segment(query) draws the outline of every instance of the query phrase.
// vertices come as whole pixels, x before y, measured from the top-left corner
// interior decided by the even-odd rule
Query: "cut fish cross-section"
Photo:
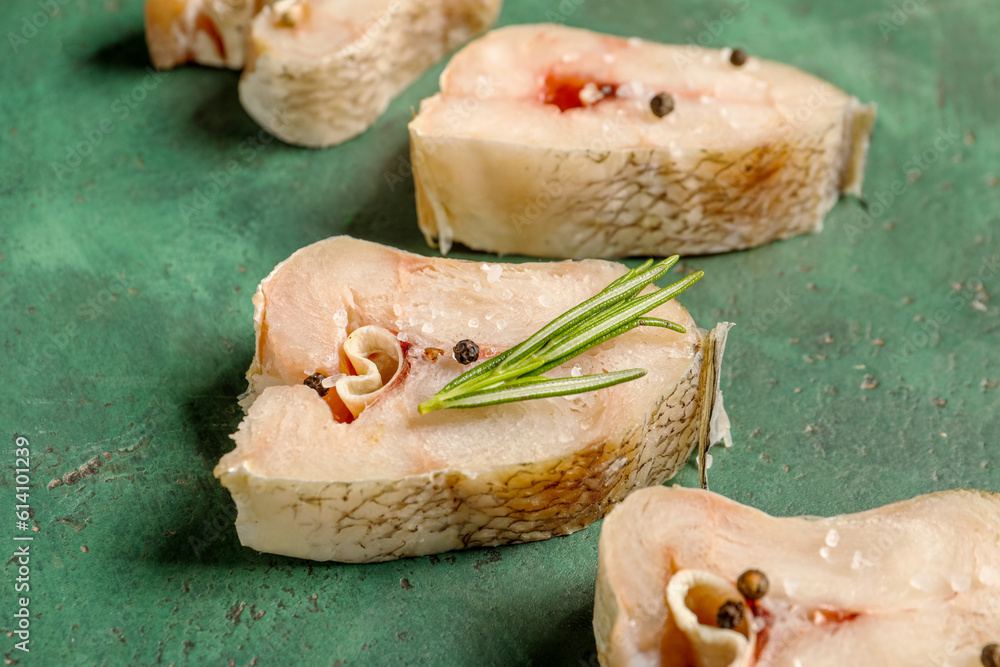
[[[715,378],[723,353],[727,325],[708,332],[699,329],[676,299],[649,312],[685,326],[687,333],[643,326],[605,342],[545,374],[553,378],[642,367],[649,371],[638,379],[595,392],[468,409],[442,410],[421,415],[416,408],[468,368],[441,351],[470,338],[480,347],[479,364],[524,340],[561,313],[591,297],[627,272],[623,265],[602,261],[513,264],[489,264],[423,257],[340,236],[304,248],[282,263],[262,282],[255,296],[256,355],[248,375],[247,414],[234,438],[237,448],[223,457],[214,471],[238,506],[237,530],[243,544],[262,551],[312,559],[363,562],[536,540],[571,533],[595,521],[633,489],[665,481],[682,467],[709,423],[714,441],[729,434]],[[339,390],[322,392],[302,382],[318,376]]]
[[[594,620],[600,663],[606,667],[838,667],[847,665],[980,667],[980,652],[1000,636],[1000,495],[964,489],[934,493],[855,514],[827,518],[807,517],[776,518],[708,491],[659,487],[636,491],[610,513],[602,526]],[[736,585],[741,574],[751,568],[765,573],[770,588],[761,599],[743,599]],[[727,600],[747,605],[744,623],[732,629],[721,628],[715,613]]]
[[[468,45],[453,58],[441,76],[440,93],[423,101],[410,129],[419,225],[428,241],[447,253],[453,241],[486,251],[565,258],[716,253],[744,248],[818,229],[841,193],[859,194],[875,110],[833,86],[793,67],[752,57],[739,67],[731,63],[729,51],[657,44],[555,25],[521,25],[498,29]]]
[[[363,2],[348,0],[281,0],[258,13],[250,30],[246,67],[240,82],[240,98],[247,112],[268,131],[286,142],[313,147],[336,145],[361,133],[375,122],[395,96],[453,48],[490,27],[499,12],[501,0],[375,0]]]

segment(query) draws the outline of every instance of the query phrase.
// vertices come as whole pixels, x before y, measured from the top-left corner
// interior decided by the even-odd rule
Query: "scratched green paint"
[[[241,415],[235,402],[252,352],[251,293],[272,266],[300,246],[340,232],[430,254],[415,226],[412,185],[405,170],[409,108],[434,91],[440,65],[404,92],[372,130],[346,145],[321,152],[252,141],[259,130],[238,105],[235,73],[188,66],[153,78],[148,72],[138,0],[49,0],[59,17],[46,20],[35,0],[0,4],[0,212],[0,305],[3,315],[2,418],[10,446],[4,448],[2,499],[13,506],[14,434],[31,440],[35,538],[32,544],[30,655],[13,649],[13,565],[4,566],[1,653],[24,664],[272,664],[581,665],[596,661],[590,625],[599,525],[561,540],[369,566],[307,563],[241,548],[229,517],[229,497],[210,475]],[[990,258],[1000,254],[997,180],[1000,11],[987,0],[909,3],[911,15],[887,2],[566,1],[508,0],[501,23],[564,19],[565,23],[666,41],[738,45],[818,74],[880,107],[866,186],[870,223],[856,200],[839,203],[822,234],[737,254],[688,261],[709,274],[684,300],[701,324],[735,320],[723,381],[736,444],[730,451],[714,450],[713,489],[771,512],[824,514],[859,510],[924,492],[966,486],[999,491],[1000,389],[982,383],[1000,381],[1000,269]],[[113,456],[94,477],[46,491],[47,482],[107,451]],[[13,510],[0,510],[2,535],[13,533]],[[232,162],[240,169],[228,182],[214,175]],[[690,465],[676,480],[691,486],[697,477]],[[979,280],[986,293],[951,285]],[[869,373],[879,387],[860,389]]]

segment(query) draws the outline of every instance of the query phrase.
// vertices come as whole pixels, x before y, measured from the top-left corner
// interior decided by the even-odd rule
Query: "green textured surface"
[[[190,67],[147,79],[141,3],[135,0],[47,0],[59,16],[45,21],[35,0],[3,1],[0,10],[0,277],[2,332],[3,502],[13,506],[13,436],[29,438],[32,456],[31,654],[13,650],[14,563],[4,566],[1,654],[25,664],[285,664],[596,665],[590,621],[600,526],[547,542],[368,566],[314,564],[257,553],[239,546],[229,513],[232,503],[210,475],[241,415],[235,401],[252,354],[251,293],[272,266],[302,245],[341,232],[430,254],[416,230],[411,181],[389,184],[406,154],[409,109],[435,90],[439,65],[406,91],[367,135],[333,150],[309,151],[272,142],[253,148],[258,129],[239,107],[235,73]],[[754,53],[794,64],[880,106],[865,190],[873,217],[868,225],[857,201],[844,200],[831,212],[824,233],[746,252],[689,261],[709,275],[684,301],[701,324],[735,320],[723,381],[737,445],[713,452],[712,489],[771,512],[825,514],[859,510],[925,492],[963,486],[999,491],[1000,390],[983,381],[1000,381],[998,307],[972,284],[1000,297],[1000,190],[997,186],[1000,10],[988,0],[823,3],[565,0],[566,23],[665,41],[741,45]],[[543,21],[560,3],[508,0],[501,23]],[[107,450],[115,455],[94,477],[47,492],[46,483]],[[212,175],[231,160],[242,170],[213,196]],[[689,465],[675,481],[693,486],[696,471]],[[10,508],[1,534],[17,534]],[[879,387],[862,391],[865,374],[872,374]],[[24,25],[34,17],[42,26],[33,35]],[[68,155],[83,143],[80,164]],[[728,8],[736,20],[715,23]],[[909,161],[926,152],[927,165]]]

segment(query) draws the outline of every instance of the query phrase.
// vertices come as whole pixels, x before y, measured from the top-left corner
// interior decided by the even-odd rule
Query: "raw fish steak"
[[[264,9],[253,20],[247,47],[246,68],[240,82],[239,97],[248,113],[267,130],[286,142],[312,147],[323,147],[341,143],[361,133],[375,122],[395,96],[452,49],[490,27],[500,10],[500,0],[284,0]]]
[[[480,362],[521,342],[558,315],[590,297],[627,272],[625,266],[604,261],[498,264],[426,258],[343,236],[305,247],[277,267],[260,285],[255,296],[256,355],[250,369],[245,418],[234,437],[236,448],[221,459],[214,472],[238,505],[237,531],[243,544],[261,551],[310,559],[364,562],[544,539],[573,532],[590,524],[635,488],[663,482],[683,466],[700,437],[729,436],[717,380],[727,324],[708,332],[699,329],[675,299],[649,313],[684,325],[687,333],[642,326],[603,343],[545,375],[562,377],[641,367],[649,371],[642,378],[593,392],[468,409],[446,409],[420,415],[416,408],[466,369],[450,353],[457,341],[471,338],[480,346]]]
[[[188,62],[245,70],[240,83],[240,98],[247,112],[270,133],[289,143],[321,148],[340,143],[365,131],[383,113],[391,100],[428,68],[460,44],[488,29],[496,19],[503,0],[369,0],[361,3],[348,0],[147,0],[145,8],[146,37],[151,57],[157,69],[168,69]]]
[[[420,228],[429,242],[447,253],[453,242],[486,251],[566,258],[715,253],[746,248],[822,228],[823,218],[843,192],[859,196],[875,109],[827,83],[792,67],[751,56],[743,62],[729,51],[665,45],[555,25],[518,25],[493,31],[456,54],[440,77],[441,92],[423,101],[409,129]]]
[[[605,667],[841,667],[849,665],[978,667],[984,648],[1000,640],[1000,495],[968,490],[941,491],[859,513],[828,518],[804,517],[776,518],[713,493],[693,489],[656,487],[635,492],[611,512],[602,526],[594,623],[600,660]],[[737,587],[747,570],[762,572],[768,586]],[[745,610],[741,621],[721,608],[732,601]]]
[[[276,0],[146,0],[145,9],[146,40],[154,66],[161,70],[192,62],[208,66],[240,69],[244,66],[246,40],[252,18],[264,5],[273,4]]]

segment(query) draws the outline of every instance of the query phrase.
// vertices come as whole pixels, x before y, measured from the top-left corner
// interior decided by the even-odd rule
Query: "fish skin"
[[[503,0],[379,0],[362,4],[339,0],[145,0],[145,23],[147,43],[154,66],[163,71],[191,62],[209,66],[248,70],[240,86],[240,98],[250,115],[273,134],[290,143],[313,147],[335,145],[361,133],[377,120],[393,97],[452,49],[485,30],[496,20]],[[340,35],[340,51],[329,49],[338,37],[326,24],[308,28],[319,35],[307,54],[300,53],[301,45],[274,38],[279,19],[289,8],[305,8],[300,26],[288,29],[302,35],[312,13],[331,17],[327,24],[359,21],[351,36]],[[358,7],[372,10],[368,15],[357,16]]]
[[[861,664],[900,667],[926,664],[977,665],[982,646],[996,641],[1000,620],[1000,494],[960,489],[929,494],[855,514],[832,517],[774,517],[711,492],[694,489],[656,487],[636,491],[612,511],[602,525],[593,623],[601,666],[610,667],[695,665],[697,657],[673,621],[664,601],[664,589],[676,572],[708,572],[732,584],[746,568],[760,569],[770,578],[769,592],[759,603],[766,623],[767,635],[757,634],[760,653],[739,656],[727,665],[828,667]]]
[[[265,7],[253,20],[247,47],[246,68],[239,84],[239,97],[245,109],[261,126],[285,142],[310,147],[324,147],[339,144],[362,133],[380,117],[394,97],[453,48],[486,30],[497,18],[502,0],[383,0],[363,4],[348,0],[302,0],[297,7],[305,10],[292,29],[279,23],[285,6]],[[353,31],[345,32],[342,23],[354,25]]]
[[[875,106],[864,104],[822,80],[785,65],[754,58],[740,69],[729,65],[727,51],[627,40],[558,25],[543,24],[505,27],[491,32],[458,52],[441,75],[441,92],[424,100],[409,126],[419,225],[429,244],[447,254],[452,242],[491,252],[572,258],[715,253],[745,248],[821,229],[823,218],[842,193],[860,195]],[[627,84],[616,98],[565,111],[543,101],[547,71]],[[676,110],[660,120],[649,111],[649,96],[665,89],[675,94]],[[736,129],[733,119],[743,119],[747,127]]]
[[[420,321],[400,327],[409,339],[404,371],[391,380],[382,393],[352,424],[335,424],[327,404],[301,380],[324,363],[346,336],[346,327],[394,324],[397,306],[405,319],[425,306],[462,303],[460,298],[480,276],[493,275],[474,263],[420,257],[340,236],[305,248],[278,266],[262,283],[254,299],[258,351],[248,374],[250,391],[243,403],[247,414],[234,438],[237,448],[223,456],[214,471],[238,506],[237,530],[242,543],[257,550],[315,560],[373,562],[471,547],[527,542],[571,533],[592,523],[636,487],[663,482],[681,469],[697,442],[701,415],[723,412],[716,387],[702,387],[702,351],[707,335],[715,340],[714,364],[720,364],[727,326],[701,332],[675,300],[653,312],[687,325],[688,335],[655,328],[631,331],[574,360],[588,372],[624,363],[631,354],[641,355],[651,369],[646,377],[598,392],[467,410],[444,410],[420,416],[415,406],[466,368],[443,356],[432,363],[422,353],[428,347],[446,349],[463,334],[463,326],[424,334]],[[585,261],[503,266],[510,284],[554,299],[547,309],[503,299],[506,279],[482,280],[483,302],[520,312],[523,318],[491,333],[480,327],[475,339],[490,356],[526,337],[537,325],[596,292],[626,270],[608,262]],[[545,437],[566,433],[581,435],[577,441],[541,443],[526,430],[545,427]],[[331,326],[331,313],[353,303],[348,326]],[[574,410],[591,409],[588,429],[573,421]],[[356,284],[338,284],[352,274]]]

